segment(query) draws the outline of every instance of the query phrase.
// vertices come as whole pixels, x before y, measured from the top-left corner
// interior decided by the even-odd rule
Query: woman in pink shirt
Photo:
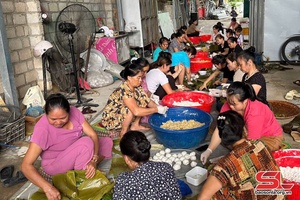
[[[69,170],[86,170],[86,178],[91,178],[95,175],[98,163],[104,159],[112,156],[112,147],[113,143],[111,139],[106,137],[99,139],[96,133],[86,120],[81,112],[76,108],[70,105],[67,99],[62,94],[52,94],[47,98],[45,106],[45,114],[38,122],[35,126],[30,145],[22,164],[21,169],[25,176],[34,184],[41,188],[45,193],[48,199],[61,199],[59,191],[50,183],[43,178],[34,166],[34,162],[38,159],[39,155],[42,159],[41,164],[42,169],[46,174],[51,176],[62,173],[65,173]]]
[[[256,97],[255,92],[251,85],[243,82],[233,82],[227,90],[227,102],[222,106],[221,113],[229,110],[233,110],[237,112],[242,115],[245,121],[247,133],[247,138],[255,140],[259,139],[262,140],[271,151],[275,151],[279,149],[282,143],[283,139],[283,132],[281,126],[276,119],[273,112],[271,110],[267,105],[257,100]],[[208,149],[201,154],[201,162],[206,163],[207,159],[210,155],[217,147],[220,144],[221,140],[218,133],[218,129],[215,129],[210,143]]]

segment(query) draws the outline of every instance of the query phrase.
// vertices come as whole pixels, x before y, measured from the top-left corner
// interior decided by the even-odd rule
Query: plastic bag
[[[91,88],[95,88],[102,87],[112,84],[114,82],[113,77],[112,75],[106,72],[102,71],[89,71],[87,75],[87,81]]]
[[[31,104],[34,108],[34,106],[39,106],[44,107],[45,103],[45,101],[43,95],[39,86],[37,84],[36,86],[30,87],[27,91],[23,100],[22,103],[28,107],[26,108],[29,108]]]
[[[91,48],[88,66],[87,72],[92,71],[102,71],[106,69],[108,64],[105,56],[99,50]],[[88,52],[89,51],[86,51],[79,55],[85,60],[86,63]],[[85,69],[84,67],[81,69],[83,73],[84,71],[85,73]]]
[[[71,170],[66,173],[53,176],[53,185],[61,192],[62,199],[83,200],[100,200],[105,194],[110,192],[114,188],[114,183],[110,183],[110,182],[104,175],[104,174],[97,170],[95,176],[90,179],[85,179],[85,170]],[[31,196],[29,200],[38,200],[47,199],[45,194],[39,190]]]
[[[122,76],[121,78],[120,73],[124,68],[123,66],[113,62],[113,61],[107,59],[107,66],[105,70],[105,71],[109,73],[115,77],[116,77],[122,80]]]

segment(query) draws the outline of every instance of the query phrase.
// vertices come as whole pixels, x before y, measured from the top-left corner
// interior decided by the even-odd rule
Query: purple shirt
[[[73,129],[71,130],[66,129],[62,128],[57,128],[49,124],[46,114],[41,118],[35,126],[31,141],[41,147],[43,151],[40,155],[42,159],[42,167],[45,166],[59,155],[59,154],[76,141],[83,135],[83,131],[82,125],[85,119],[82,113],[75,107],[71,106],[70,110],[70,114],[69,116],[71,121],[73,125]]]

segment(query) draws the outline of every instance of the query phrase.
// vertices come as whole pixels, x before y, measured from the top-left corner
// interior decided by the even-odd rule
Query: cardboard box
[[[44,114],[41,115],[37,117],[25,116],[25,128],[26,136],[28,136],[32,135],[34,128],[35,125],[40,119]],[[25,111],[27,110],[23,110],[23,114],[25,114]]]

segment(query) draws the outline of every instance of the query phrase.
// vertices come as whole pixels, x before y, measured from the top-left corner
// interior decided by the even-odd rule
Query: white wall
[[[300,0],[265,0],[264,30],[263,49],[264,55],[270,57],[270,61],[277,61],[281,60],[280,53],[280,48],[283,43],[286,39],[292,35],[296,34],[300,34]]]

